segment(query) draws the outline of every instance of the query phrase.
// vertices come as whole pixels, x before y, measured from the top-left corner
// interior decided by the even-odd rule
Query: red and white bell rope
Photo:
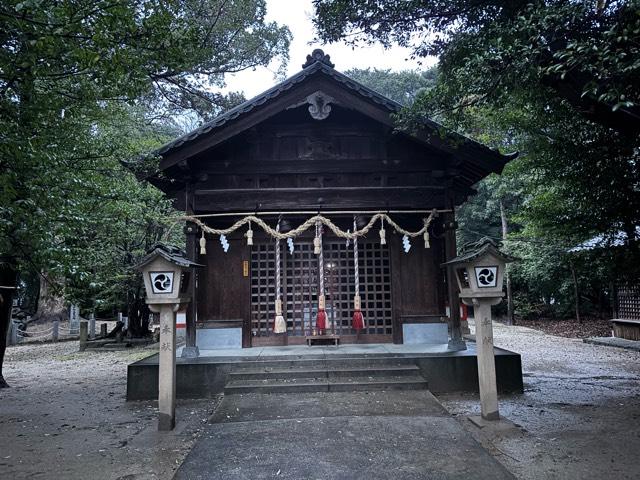
[[[276,285],[275,318],[273,332],[277,334],[286,333],[287,328],[286,325],[282,310],[281,289],[281,267],[280,244],[280,240],[276,239],[275,253],[276,273]],[[279,232],[280,228],[280,222],[279,220],[275,230]]]
[[[353,240],[354,270],[355,287],[354,304],[354,310],[352,322],[352,328],[358,332],[364,328],[364,319],[361,310],[361,299],[359,289],[360,285],[359,280],[359,269],[358,246],[358,240],[356,236]],[[357,228],[356,219],[354,215],[354,232]]]
[[[314,253],[319,254],[319,288],[318,311],[316,321],[316,328],[319,334],[323,334],[326,329],[327,321],[327,316],[325,310],[324,269],[324,261],[322,243],[322,229],[321,224],[318,220],[316,223],[316,235],[314,239]]]

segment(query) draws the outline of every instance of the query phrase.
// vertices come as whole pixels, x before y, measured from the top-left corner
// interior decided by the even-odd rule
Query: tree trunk
[[[135,287],[129,295],[129,301],[127,307],[127,315],[129,319],[129,326],[128,335],[131,337],[145,337],[149,335],[149,319],[150,311],[146,302],[146,300],[143,281],[140,278]]]
[[[17,283],[17,272],[14,263],[14,259],[10,257],[0,257],[0,388],[4,388],[9,387],[2,374],[2,370],[6,347],[8,330],[11,320],[11,314],[13,302],[13,297]]]
[[[67,311],[65,305],[65,299],[63,294],[64,280],[60,278],[43,271],[40,276],[40,290],[38,299],[37,310],[31,321],[41,323],[48,323],[56,320],[61,321],[67,319]]]
[[[507,325],[514,325],[514,310],[512,290],[511,280],[509,272],[505,266],[505,276],[507,299]],[[506,215],[502,200],[500,200],[500,210],[502,230],[502,239],[506,240],[508,232],[508,227]]]
[[[574,286],[575,306],[576,318],[578,323],[582,323],[580,312],[580,301],[579,290],[576,272],[574,266],[573,261],[570,261],[570,267]]]

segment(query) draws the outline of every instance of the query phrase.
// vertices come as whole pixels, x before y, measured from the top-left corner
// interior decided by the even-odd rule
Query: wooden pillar
[[[454,276],[455,272],[453,266],[447,266],[447,287],[449,310],[449,322],[451,334],[449,344],[449,349],[457,351],[462,350],[466,350],[466,345],[462,336],[461,322],[460,317],[460,301],[457,284]],[[452,201],[450,207],[453,212],[445,214],[444,220],[445,236],[445,254],[446,262],[457,256],[456,235],[455,231],[457,227],[454,210],[455,207]]]
[[[190,281],[187,293],[191,300],[186,309],[186,335],[185,339],[186,343],[181,355],[184,358],[197,358],[199,355],[199,350],[196,343],[197,296],[197,291],[198,273],[195,268],[192,268]],[[185,226],[186,244],[186,250],[187,258],[192,261],[197,262],[198,248],[198,238],[197,236],[198,230],[195,224],[189,223]]]

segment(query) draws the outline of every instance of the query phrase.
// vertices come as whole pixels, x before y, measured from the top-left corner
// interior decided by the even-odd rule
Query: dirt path
[[[521,353],[525,386],[525,394],[499,397],[501,414],[521,427],[505,431],[497,429],[478,429],[465,418],[470,413],[479,413],[478,399],[474,396],[446,395],[438,398],[452,414],[456,414],[463,425],[519,479],[569,479],[638,478],[640,443],[640,353],[616,348],[585,344],[580,340],[553,336],[524,327],[508,327],[501,324],[494,324],[497,346]]]
[[[169,479],[190,449],[216,404],[211,401],[180,401],[178,405],[178,429],[169,435],[156,432],[156,402],[125,402],[126,365],[150,353],[142,350],[123,352],[77,352],[77,342],[25,346],[9,347],[4,375],[14,388],[0,390],[0,478],[85,479]],[[466,415],[478,412],[478,399],[473,396],[441,396],[440,400],[493,455],[520,479],[569,479],[638,478],[637,453],[640,449],[640,352],[586,344],[579,340],[552,336],[523,327],[507,327],[496,323],[496,345],[522,353],[525,382],[525,394],[500,397],[501,413],[521,427],[504,431],[475,428],[466,419]]]
[[[170,479],[190,449],[203,424],[212,411],[215,401],[180,401],[177,414],[179,422],[176,432],[159,434],[156,429],[157,410],[155,402],[125,402],[126,365],[153,352],[141,350],[121,352],[78,352],[78,342],[64,342],[56,344],[24,345],[8,348],[4,376],[13,388],[0,390],[0,478],[5,479],[128,479]]]

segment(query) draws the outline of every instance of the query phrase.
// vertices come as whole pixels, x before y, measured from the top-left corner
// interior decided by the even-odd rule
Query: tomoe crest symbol
[[[153,290],[155,294],[171,293],[173,289],[173,272],[151,272],[151,281]]]

